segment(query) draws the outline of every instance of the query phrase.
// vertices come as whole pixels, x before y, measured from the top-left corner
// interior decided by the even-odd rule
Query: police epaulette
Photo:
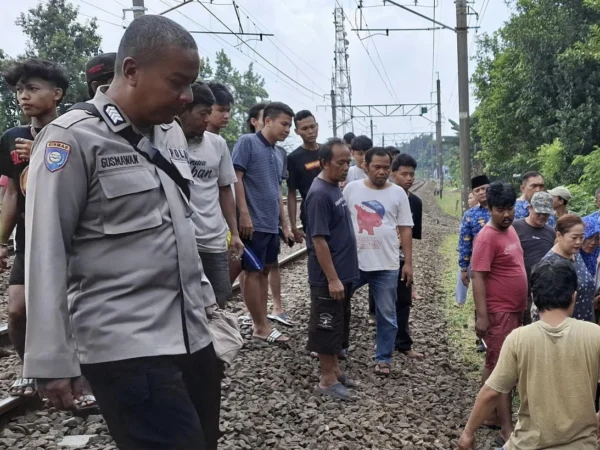
[[[68,129],[75,124],[85,120],[94,118],[94,116],[87,112],[82,110],[73,110],[67,112],[56,119],[52,122],[52,125],[57,126],[64,129]]]

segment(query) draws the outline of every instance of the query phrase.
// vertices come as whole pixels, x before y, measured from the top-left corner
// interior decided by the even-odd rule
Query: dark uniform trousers
[[[109,430],[120,450],[214,450],[221,435],[219,427],[221,389],[220,384],[220,362],[217,358],[212,343],[203,349],[192,354],[141,358],[103,363],[81,365],[82,372],[89,381]]]
[[[405,262],[401,260],[398,277],[397,293],[396,310],[398,330],[395,342],[395,348],[399,351],[408,351],[412,349],[412,340],[410,336],[409,323],[410,309],[412,306],[412,290],[402,279],[402,270]],[[369,311],[371,314],[375,314],[375,306],[374,299],[369,289]]]

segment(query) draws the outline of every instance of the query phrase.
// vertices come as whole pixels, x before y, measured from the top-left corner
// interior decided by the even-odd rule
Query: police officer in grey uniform
[[[190,188],[180,180],[193,180],[187,160],[186,138],[173,119],[192,98],[191,85],[198,76],[199,57],[195,41],[185,29],[165,17],[150,15],[136,19],[127,27],[119,47],[112,86],[100,88],[91,102],[97,112],[69,111],[44,129],[35,141],[26,194],[26,239],[30,244],[26,253],[26,292],[28,319],[24,375],[38,380],[40,390],[56,407],[70,408],[80,387],[80,374],[88,378],[110,431],[120,449],[216,449],[219,436],[220,381],[218,363],[211,340],[205,309],[216,303],[212,289],[204,275],[196,249],[194,229],[187,197]],[[157,165],[161,155],[175,172],[169,174]],[[127,129],[140,140],[136,148],[125,138]]]

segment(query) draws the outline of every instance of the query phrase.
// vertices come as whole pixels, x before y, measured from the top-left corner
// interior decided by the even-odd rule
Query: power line
[[[311,93],[319,97],[323,97],[325,94],[320,94],[305,86],[279,69],[266,58],[258,52],[245,41],[238,37],[241,43],[245,45],[268,64],[272,67],[278,72],[302,88]],[[199,0],[198,3],[232,33],[237,34],[228,26],[216,15],[207,7],[202,3]]]
[[[394,98],[394,95],[388,86],[380,71],[372,57],[369,51],[362,40],[361,40],[359,34],[358,36],[358,32],[356,32],[359,39],[371,62],[375,68],[379,76],[391,97]],[[339,0],[336,0],[336,2],[341,9],[342,7],[342,10],[344,17],[351,26],[352,28],[352,22],[348,19],[347,15],[343,11],[343,7],[340,5]]]
[[[111,0],[118,4],[124,8],[128,8],[129,7],[125,5],[118,0]]]
[[[388,74],[377,47],[375,41],[373,40],[372,42],[382,67],[385,75],[389,83],[391,89],[394,94],[393,97],[395,102],[399,104],[397,93],[396,94],[394,87],[393,89],[393,84]],[[361,18],[364,19],[365,25],[368,29],[368,24],[365,17],[364,16],[361,10]],[[355,1],[360,10],[361,7],[358,2],[358,0],[355,0]],[[356,13],[355,15],[355,23],[356,21]],[[358,36],[358,31],[357,34]]]
[[[97,20],[97,21],[112,25],[116,26],[122,29],[122,28],[126,28],[126,26],[122,24],[120,25],[113,22],[112,22],[97,18],[97,17],[78,12],[78,16],[79,15],[93,19]]]
[[[115,14],[89,2],[85,0],[76,0],[80,2],[88,5],[95,8],[108,14],[119,19],[122,19],[122,17]]]
[[[280,39],[275,34],[274,39],[280,42],[282,46],[289,50],[292,55],[293,55],[306,65],[313,71],[317,74],[325,78],[328,82],[330,81],[329,76],[325,75],[312,65],[306,61],[296,53],[288,46],[286,45],[284,41]],[[246,17],[256,28],[260,30],[260,27],[249,17],[252,17],[261,26],[265,29],[268,29],[262,23],[245,8],[240,4],[236,4],[243,12]],[[287,57],[285,53],[282,54]]]
[[[306,74],[285,52],[281,52],[282,55],[301,73],[308,79],[311,79],[310,75]],[[248,20],[252,23],[257,30],[262,31],[262,29],[256,25],[254,21],[250,19],[249,14],[246,10],[239,5],[236,4],[237,7],[242,10],[242,14],[244,14]],[[273,37],[278,40],[282,45],[289,49],[291,53],[295,54],[284,42],[275,36]],[[317,69],[310,65],[310,64],[303,61],[304,63],[317,73],[319,73]],[[271,42],[274,46],[277,52],[279,53],[279,51],[275,44]],[[329,78],[321,74],[323,76],[329,81]],[[297,54],[296,56],[301,59]],[[265,26],[261,24],[263,27]]]
[[[255,59],[253,59],[238,48],[219,36],[211,35],[212,39],[232,48],[232,49],[237,51],[265,70],[270,74],[276,76],[272,79],[277,85],[280,81],[284,83],[290,88],[294,90],[300,94],[312,100],[314,99],[304,92],[299,90],[295,86],[288,82],[284,79],[280,79],[276,74],[263,65]],[[194,23],[205,30],[210,31],[205,27],[195,20],[179,11],[180,10],[175,10],[178,14]],[[160,1],[167,6],[171,7],[172,5],[165,0]],[[211,52],[201,47],[207,54]]]

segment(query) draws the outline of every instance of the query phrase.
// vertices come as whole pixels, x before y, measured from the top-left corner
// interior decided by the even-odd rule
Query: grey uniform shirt
[[[92,102],[104,117],[104,122],[84,111],[69,112],[48,125],[35,141],[29,172],[26,200],[26,299],[28,318],[24,366],[25,377],[34,378],[62,378],[79,376],[79,363],[88,364],[143,357],[186,353],[183,322],[187,331],[190,353],[200,350],[211,343],[205,308],[215,303],[212,289],[203,273],[196,248],[192,212],[187,200],[171,178],[136,152],[126,140],[114,133],[130,124],[121,110],[99,90]],[[185,137],[177,123],[153,127],[153,145],[146,136],[140,141],[139,148],[150,153],[153,146],[172,162],[186,179],[192,180]]]

